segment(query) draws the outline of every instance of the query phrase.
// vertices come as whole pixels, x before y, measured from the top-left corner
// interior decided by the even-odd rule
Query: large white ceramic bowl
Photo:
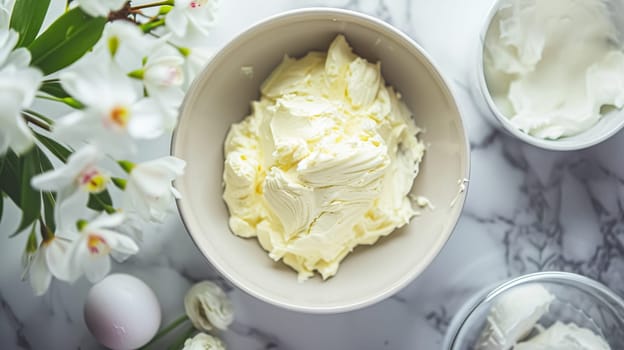
[[[195,81],[185,100],[172,145],[172,153],[188,162],[186,175],[175,183],[182,196],[177,205],[188,230],[199,249],[226,278],[251,295],[273,304],[293,310],[317,313],[341,312],[366,306],[391,295],[409,283],[425,269],[441,249],[451,234],[462,209],[465,193],[457,183],[469,177],[469,147],[457,105],[447,85],[427,54],[406,35],[380,20],[350,11],[325,8],[312,8],[284,13],[256,24],[226,45],[212,60]],[[228,228],[228,210],[222,199],[223,143],[231,124],[241,120],[250,113],[250,102],[259,98],[259,85],[280,62],[285,54],[298,57],[312,50],[325,50],[338,33],[344,34],[356,53],[372,61],[381,61],[383,75],[388,83],[396,87],[415,115],[415,122],[426,131],[421,135],[428,146],[419,174],[414,185],[414,193],[428,197],[437,208],[413,219],[410,224],[371,247],[359,247],[344,260],[336,276],[325,281],[316,277],[300,284],[295,272],[280,262],[273,262],[255,239],[245,239],[235,236]],[[253,75],[240,68],[253,67]]]

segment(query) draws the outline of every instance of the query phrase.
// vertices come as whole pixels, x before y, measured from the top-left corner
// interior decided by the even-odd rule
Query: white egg
[[[135,349],[144,345],[151,340],[158,330],[161,320],[161,311],[159,303],[152,289],[142,281],[132,276],[124,274],[111,274],[93,286],[89,292],[84,307],[84,316],[87,326],[95,338],[102,344],[114,350],[124,350]]]

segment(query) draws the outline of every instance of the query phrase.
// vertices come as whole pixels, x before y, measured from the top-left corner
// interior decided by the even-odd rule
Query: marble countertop
[[[337,315],[309,315],[283,310],[256,300],[231,286],[217,274],[194,246],[175,213],[166,224],[150,229],[141,253],[113,270],[132,274],[146,281],[155,291],[162,305],[165,324],[183,314],[182,297],[190,285],[202,279],[219,280],[234,301],[236,321],[231,330],[222,335],[230,349],[242,350],[271,349],[289,350],[346,349],[439,349],[446,329],[455,312],[470,295],[490,283],[521,274],[545,270],[562,270],[576,272],[597,279],[624,297],[624,163],[619,155],[624,147],[624,133],[619,133],[608,141],[585,151],[564,153],[548,152],[526,145],[495,130],[481,118],[468,90],[468,76],[473,46],[484,18],[494,0],[341,0],[221,1],[220,21],[211,38],[212,46],[219,47],[253,22],[288,9],[312,6],[331,6],[351,9],[374,15],[405,31],[429,52],[449,81],[463,111],[472,149],[471,183],[465,210],[451,239],[429,268],[410,285],[393,297],[365,309]],[[0,230],[0,349],[98,349],[83,321],[82,308],[90,284],[84,278],[72,286],[54,281],[46,296],[35,298],[27,282],[21,282],[20,256],[25,237],[7,238],[17,213],[14,208],[7,208]],[[168,141],[142,152],[145,158],[168,153]]]

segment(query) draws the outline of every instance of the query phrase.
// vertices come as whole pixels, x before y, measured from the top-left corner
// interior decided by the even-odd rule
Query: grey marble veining
[[[182,297],[192,283],[205,279],[215,280],[227,290],[236,307],[236,322],[229,331],[222,334],[230,349],[245,350],[387,349],[400,350],[435,350],[440,348],[443,337],[454,314],[471,294],[492,283],[525,273],[546,270],[573,271],[597,279],[624,297],[624,134],[620,133],[602,144],[581,152],[560,153],[543,151],[524,144],[494,129],[482,119],[472,99],[469,78],[475,41],[492,0],[465,1],[461,0],[278,0],[262,1],[223,1],[219,24],[209,43],[218,48],[253,22],[285,10],[313,6],[332,6],[351,9],[373,15],[400,28],[427,50],[448,80],[462,110],[472,149],[472,168],[468,197],[464,212],[451,239],[429,268],[411,284],[393,297],[365,309],[338,315],[308,315],[282,310],[256,300],[233,287],[216,273],[196,249],[175,214],[164,226],[151,228],[140,255],[113,269],[130,273],[146,281],[155,291],[162,305],[165,325],[183,312]],[[24,237],[8,239],[5,233],[0,249],[0,349],[98,349],[82,321],[82,307],[89,285],[84,279],[71,286],[55,282],[44,297],[34,298],[27,283],[21,282],[20,256]],[[15,208],[7,208],[0,232],[6,232],[17,221]],[[168,153],[168,143],[164,142],[148,152],[159,154]],[[162,341],[170,341],[175,334]]]

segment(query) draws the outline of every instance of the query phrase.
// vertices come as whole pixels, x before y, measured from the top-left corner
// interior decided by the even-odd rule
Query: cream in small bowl
[[[621,2],[602,0],[501,0],[494,5],[479,42],[477,80],[478,102],[484,104],[486,115],[494,117],[494,123],[518,138],[542,148],[557,150],[570,150],[588,147],[604,140],[624,127],[624,67],[624,44],[621,40],[622,26],[618,24],[623,14]]]
[[[200,250],[221,273],[241,289],[258,298],[279,306],[299,311],[321,313],[341,312],[366,306],[391,295],[411,281],[432,261],[451,234],[460,214],[465,196],[463,185],[469,174],[469,148],[457,105],[447,85],[427,55],[411,39],[382,21],[350,11],[323,8],[299,10],[278,15],[253,26],[225,46],[211,61],[192,86],[185,100],[172,146],[172,153],[187,161],[187,174],[175,184],[183,196],[177,204],[187,229]],[[280,63],[285,55],[299,58],[311,51],[326,51],[330,44],[340,34],[344,35],[356,54],[371,62],[381,62],[381,73],[387,83],[402,93],[402,99],[414,114],[413,122],[423,130],[421,136],[427,150],[411,193],[428,198],[436,206],[435,210],[424,210],[403,227],[370,247],[358,247],[341,263],[339,272],[330,279],[311,278],[304,283],[298,282],[296,273],[280,262],[273,261],[254,239],[243,239],[231,233],[228,224],[230,216],[223,198],[224,145],[229,129],[250,114],[250,102],[259,99],[261,84]]]

